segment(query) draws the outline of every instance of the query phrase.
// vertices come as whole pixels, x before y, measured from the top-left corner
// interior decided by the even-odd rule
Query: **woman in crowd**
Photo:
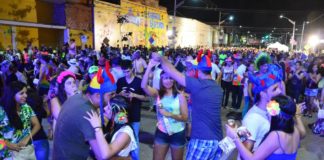
[[[270,160],[291,160],[296,159],[297,155],[297,151],[300,144],[300,140],[305,137],[306,133],[303,123],[301,119],[300,110],[301,105],[296,107],[295,103],[289,96],[280,95],[275,97],[268,103],[267,108],[269,115],[271,115],[271,123],[270,130],[263,141],[258,149],[253,153],[246,148],[240,140],[238,136],[236,131],[232,128],[226,124],[226,131],[228,137],[232,138],[242,158],[246,160],[261,160],[265,159]]]
[[[288,84],[287,93],[292,97],[295,102],[299,102],[299,99],[303,89],[302,81],[304,77],[305,73],[301,63],[301,61],[297,61],[295,67],[296,68],[292,68],[288,76]]]
[[[128,123],[127,112],[128,104],[125,98],[120,96],[116,96],[111,99],[109,104],[104,108],[104,115],[108,120],[108,124],[103,131],[101,127],[101,121],[98,114],[93,111],[91,113],[87,112],[89,116],[83,118],[87,119],[95,130],[96,139],[98,146],[99,151],[101,159],[130,159],[130,152],[137,148],[137,144],[134,135],[134,131]],[[104,132],[106,133],[104,136]]]
[[[149,86],[148,83],[148,78],[152,68],[157,64],[152,59],[149,63],[142,80],[141,86],[146,93],[150,96],[155,97],[157,100],[157,117],[158,121],[157,128],[155,134],[154,146],[153,157],[154,160],[164,160],[168,151],[170,145],[172,158],[174,160],[182,159],[184,150],[185,142],[185,123],[188,117],[188,112],[187,103],[185,97],[177,91],[176,86],[174,80],[170,78],[168,74],[167,74],[162,71],[160,75],[160,89],[158,90]]]
[[[16,81],[9,84],[5,90],[6,96],[1,97],[0,106],[0,138],[5,140],[7,148],[1,153],[0,159],[10,158],[17,159],[21,158],[24,159],[35,159],[34,150],[32,146],[32,137],[38,132],[40,128],[40,124],[34,112],[30,106],[26,104],[27,94],[27,86],[21,82]]]
[[[219,83],[221,80],[221,86],[224,92],[222,101],[222,105],[225,109],[227,107],[229,95],[232,89],[232,83],[234,72],[233,61],[231,57],[228,57],[225,61],[225,65],[222,66],[220,74],[218,79]]]
[[[61,104],[62,104],[70,97],[78,93],[78,88],[76,84],[76,76],[70,71],[67,70],[60,73],[56,80],[57,84],[57,91],[56,93],[54,88],[50,90],[49,95],[50,102],[51,108],[51,112],[54,119],[53,125],[53,129],[55,129],[55,124],[58,117],[59,113],[61,109]]]
[[[304,111],[304,115],[310,117],[312,117],[312,114],[317,108],[314,103],[315,99],[317,99],[318,93],[318,83],[321,77],[318,71],[318,66],[314,64],[312,64],[309,66],[308,73],[306,79],[305,98],[306,104],[306,108]]]
[[[39,74],[39,80],[38,85],[39,95],[42,96],[47,94],[49,90],[49,86],[51,77],[53,76],[54,70],[50,64],[49,65],[50,59],[51,58],[47,55],[42,55],[40,60],[41,64]]]

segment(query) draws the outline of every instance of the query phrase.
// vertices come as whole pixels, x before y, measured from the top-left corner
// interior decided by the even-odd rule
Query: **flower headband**
[[[0,139],[0,150],[2,150],[6,148],[6,144],[4,139]]]
[[[282,111],[281,112],[280,106],[278,102],[274,100],[270,101],[267,105],[267,109],[268,113],[272,116],[281,116],[281,117],[286,119],[290,119],[292,116]]]
[[[74,73],[70,71],[66,70],[68,71],[65,71],[61,72],[59,76],[57,77],[57,81],[60,85],[61,84],[63,80],[66,76],[70,76],[74,78],[75,80],[76,78],[76,77]]]

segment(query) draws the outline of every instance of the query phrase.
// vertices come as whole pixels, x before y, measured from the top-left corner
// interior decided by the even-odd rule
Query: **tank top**
[[[228,82],[232,82],[233,78],[234,70],[233,66],[229,67],[223,67],[223,69],[222,80]]]
[[[282,154],[277,154],[273,153],[269,155],[266,159],[267,160],[296,160],[297,155],[297,151],[295,152],[290,154],[280,153]],[[279,136],[280,135],[276,132],[278,139],[281,150],[285,151],[284,150],[281,146]]]
[[[166,117],[162,115],[157,111],[157,117],[158,121],[157,126],[159,130],[167,134],[171,135],[175,133],[178,133],[184,130],[185,128],[185,123],[174,119],[169,117]],[[166,111],[176,115],[179,115],[180,113],[180,105],[179,98],[178,94],[175,98],[172,94],[171,96],[164,96],[161,100],[162,106]]]
[[[297,154],[297,152],[290,154],[283,154],[285,153],[281,154],[275,154],[273,153],[266,158],[266,160],[296,160]]]

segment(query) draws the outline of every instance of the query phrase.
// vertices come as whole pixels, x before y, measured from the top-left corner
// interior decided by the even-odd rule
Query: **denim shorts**
[[[173,135],[168,135],[168,134],[161,131],[157,128],[155,134],[155,144],[166,145],[171,145],[171,147],[178,148],[184,147],[186,143],[185,134],[185,130],[182,131],[177,133],[171,134]]]

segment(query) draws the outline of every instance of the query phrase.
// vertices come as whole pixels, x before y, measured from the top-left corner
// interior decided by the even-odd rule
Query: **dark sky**
[[[218,24],[219,10],[222,10],[222,19],[226,19],[230,15],[234,15],[236,19],[232,22],[227,21],[222,25],[229,26],[243,26],[243,29],[256,33],[261,32],[271,32],[272,28],[276,28],[277,32],[287,32],[293,25],[284,19],[279,19],[279,15],[282,14],[296,21],[297,28],[301,31],[303,21],[312,20],[324,13],[324,0],[186,0],[184,4],[178,9],[177,14],[179,16],[197,19],[203,22]],[[160,5],[167,7],[169,14],[173,14],[173,8],[174,0],[160,0]],[[307,29],[314,28],[319,28],[324,26],[324,15],[314,22],[308,25]],[[281,30],[280,28],[287,28]]]

